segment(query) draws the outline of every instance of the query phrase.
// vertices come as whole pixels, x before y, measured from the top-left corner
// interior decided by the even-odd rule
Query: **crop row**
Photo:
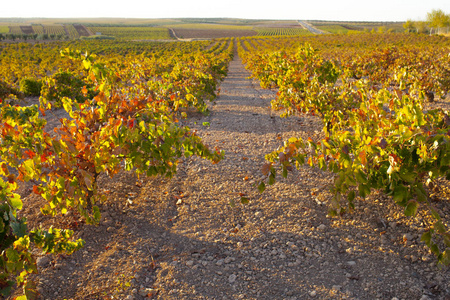
[[[88,27],[93,33],[102,35],[115,37],[116,39],[123,40],[142,40],[165,39],[171,39],[168,28],[144,27]]]
[[[301,28],[256,28],[257,36],[285,36],[306,35],[310,35],[310,33],[308,30]]]
[[[10,71],[17,76],[20,68],[18,62],[27,59],[28,67],[24,74],[35,70],[41,77],[40,106],[19,107],[0,100],[0,223],[0,296],[7,296],[15,282],[11,280],[15,276],[17,285],[22,286],[27,299],[35,299],[34,286],[28,278],[28,274],[37,272],[35,257],[31,253],[35,246],[46,252],[70,254],[84,246],[83,240],[74,240],[72,231],[52,228],[26,229],[26,219],[16,216],[23,204],[19,195],[14,192],[19,181],[30,181],[34,183],[33,192],[43,197],[48,204],[40,209],[45,214],[54,216],[58,213],[65,214],[69,211],[77,211],[89,223],[99,223],[100,215],[97,205],[104,195],[97,189],[97,178],[101,174],[112,176],[125,169],[149,176],[174,176],[180,158],[194,155],[217,163],[223,156],[220,150],[210,150],[195,133],[178,121],[187,115],[179,109],[192,107],[205,114],[207,110],[206,101],[214,99],[218,82],[226,76],[228,65],[233,53],[233,43],[224,40],[218,49],[212,52],[205,50],[206,43],[188,43],[178,49],[174,46],[162,55],[148,54],[156,44],[135,45],[135,49],[124,42],[115,54],[110,52],[97,55],[66,48],[61,51],[57,45],[29,45],[21,43],[1,46],[0,59],[2,69],[11,63],[15,68],[2,73],[0,84],[0,97],[6,100],[10,95],[1,93],[5,82],[11,80]],[[59,119],[60,123],[51,133],[45,130],[46,121],[39,114],[56,107],[63,107],[71,117]],[[94,42],[74,43],[95,49]]]
[[[73,39],[79,38],[82,35],[86,35],[83,31],[83,33],[78,32],[85,29],[83,27],[78,30],[76,27],[78,25],[67,24],[69,25],[42,25],[20,26],[9,26],[5,33],[17,34],[18,35],[24,34],[31,35],[35,34],[39,35],[58,36],[64,36]]]
[[[335,182],[330,186],[334,196],[330,201],[330,214],[341,214],[354,207],[353,201],[357,197],[365,198],[375,190],[382,190],[404,209],[405,216],[415,217],[419,211],[432,220],[421,238],[442,264],[450,264],[450,236],[448,220],[444,214],[436,209],[428,196],[440,178],[450,179],[450,117],[448,112],[440,109],[424,111],[424,101],[433,101],[435,97],[444,97],[450,90],[450,51],[445,43],[439,44],[440,38],[416,36],[395,35],[395,44],[379,46],[385,36],[365,35],[353,40],[346,36],[322,39],[322,45],[316,40],[314,46],[321,46],[321,51],[303,40],[264,39],[252,44],[246,41],[240,44],[239,50],[240,54],[255,78],[259,79],[263,88],[278,88],[277,98],[271,102],[274,109],[283,109],[285,116],[296,114],[310,114],[321,118],[325,138],[317,140],[311,137],[306,140],[294,137],[285,142],[284,146],[266,156],[269,162],[262,169],[268,180],[260,182],[259,189],[263,192],[266,183],[273,184],[279,166],[285,177],[292,168],[305,164],[335,173]],[[323,44],[325,40],[333,43]]]

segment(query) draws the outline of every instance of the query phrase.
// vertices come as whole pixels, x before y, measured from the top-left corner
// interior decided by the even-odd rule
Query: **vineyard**
[[[77,24],[75,25],[70,24],[64,25],[43,25],[36,24],[29,26],[11,26],[5,27],[4,32],[5,33],[13,34],[18,36],[18,38],[24,36],[33,37],[35,40],[38,35],[41,40],[44,35],[47,37],[44,39],[54,39],[57,37],[67,39],[76,39],[82,36],[86,36],[93,35],[86,28],[85,26]]]
[[[308,35],[312,34],[307,30],[302,28],[258,28],[256,29],[257,33],[257,36],[287,36],[304,35]]]
[[[298,28],[257,28],[259,37],[225,38],[208,41],[182,42],[121,42],[121,38],[143,40],[168,35],[167,28],[89,27],[90,31],[118,38],[114,41],[77,40],[44,44],[0,43],[0,199],[0,295],[25,299],[46,298],[69,299],[192,299],[196,298],[271,299],[327,298],[390,299],[449,298],[450,256],[449,206],[450,186],[450,117],[447,110],[450,90],[450,41],[446,37],[399,34],[311,35]],[[25,29],[56,35],[79,32],[75,26],[33,26]],[[54,283],[64,281],[64,287]]]
[[[302,45],[280,40],[252,49],[242,54],[244,61],[263,87],[278,87],[278,96],[272,103],[272,108],[284,110],[286,116],[297,114],[312,114],[318,116],[324,125],[323,129],[324,139],[315,141],[310,138],[306,141],[294,137],[285,142],[285,146],[267,156],[269,162],[262,168],[270,185],[275,182],[275,164],[279,165],[284,177],[294,167],[307,164],[336,174],[330,213],[337,215],[354,208],[353,200],[358,196],[365,198],[374,190],[381,189],[399,205],[405,207],[405,215],[415,217],[419,211],[435,219],[431,227],[422,235],[422,239],[443,264],[450,264],[450,236],[447,222],[426,196],[437,187],[437,180],[443,178],[450,179],[447,150],[449,146],[447,137],[450,118],[448,112],[438,109],[423,111],[425,101],[433,102],[435,98],[443,98],[450,92],[450,55],[446,41],[441,38],[431,39],[424,44],[418,39],[403,41],[403,45],[378,50],[380,43],[387,41],[363,36],[344,41],[347,49],[337,51],[327,42],[327,49],[318,50],[309,44]],[[362,48],[353,46],[369,40],[373,43]],[[285,45],[282,52],[274,51],[280,47],[280,42]],[[265,188],[264,180],[259,187],[262,192]]]
[[[99,33],[103,35],[115,37],[117,39],[131,40],[135,40],[170,39],[168,28],[145,27],[113,27],[109,26],[107,27],[89,27],[89,30],[95,33]]]

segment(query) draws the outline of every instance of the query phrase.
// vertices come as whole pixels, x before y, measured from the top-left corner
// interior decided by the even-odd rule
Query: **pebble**
[[[233,257],[229,257],[229,256],[225,258],[224,261],[226,264],[230,263],[230,262],[235,260]]]
[[[356,265],[356,262],[355,261],[349,261],[346,263],[350,266],[352,266]]]
[[[50,262],[50,258],[46,256],[41,256],[43,257],[39,257],[36,262],[37,266],[37,267],[42,268],[46,267]]]
[[[332,290],[336,291],[340,291],[342,287],[343,286],[337,285],[333,285],[332,288]]]
[[[193,266],[194,263],[193,260],[190,260],[186,262],[186,265],[189,266]]]
[[[233,274],[231,274],[228,278],[229,283],[234,283],[237,277],[237,275]]]
[[[322,224],[317,227],[319,230],[325,230],[326,229],[326,225]]]
[[[152,295],[154,293],[154,289],[150,288],[144,288],[140,290],[139,293],[141,296],[146,297],[144,296]]]
[[[405,233],[404,235],[403,233],[403,240],[405,241],[409,241],[413,240],[413,235],[409,233]]]
[[[238,242],[237,245],[237,247],[241,248],[243,246],[243,242]]]
[[[311,297],[315,297],[317,294],[317,292],[313,290],[309,292],[309,294]]]

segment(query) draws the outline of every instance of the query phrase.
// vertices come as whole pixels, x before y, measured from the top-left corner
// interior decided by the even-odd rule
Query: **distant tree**
[[[427,33],[427,22],[423,21],[415,21],[414,24],[415,29],[417,33]]]
[[[414,23],[411,19],[408,19],[403,25],[403,27],[407,33],[413,32],[415,28]]]
[[[440,33],[440,32],[442,28],[450,26],[450,15],[445,14],[442,10],[438,9],[440,10],[432,10],[431,12],[427,13],[427,17],[426,18],[428,23],[431,28],[436,28],[437,32],[435,33]]]

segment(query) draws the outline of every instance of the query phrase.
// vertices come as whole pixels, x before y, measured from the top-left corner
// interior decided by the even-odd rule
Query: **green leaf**
[[[424,232],[421,237],[421,241],[425,242],[425,244],[429,246],[431,243],[431,237],[432,239],[431,231],[426,231],[428,232]]]
[[[440,253],[439,248],[437,245],[438,244],[432,244],[430,248],[431,252],[437,256],[439,256]]]
[[[368,182],[367,177],[367,175],[361,170],[357,170],[355,173],[355,177],[358,183],[366,184]]]
[[[440,221],[436,221],[434,225],[434,228],[438,230],[436,231],[442,234],[445,234],[446,232],[446,228],[442,222]]]
[[[23,206],[23,202],[21,200],[20,195],[13,193],[13,197],[12,197],[9,199],[12,207],[17,210],[21,210]]]
[[[401,173],[399,174],[401,179],[409,183],[413,183],[417,178],[417,174],[413,172],[408,172],[410,173]]]
[[[407,216],[415,216],[417,213],[418,208],[419,204],[418,202],[414,200],[410,200],[407,205],[404,211],[404,214]]]
[[[264,192],[264,191],[266,187],[264,182],[262,180],[258,186],[258,189],[260,193]]]
[[[38,294],[35,283],[32,281],[27,280],[24,287],[25,295],[20,297],[26,297],[23,299],[27,300],[30,300],[37,299]],[[17,298],[15,299],[20,299],[18,298]]]
[[[92,208],[94,220],[97,222],[101,219],[101,214],[98,206],[93,206],[93,208]]]
[[[15,222],[11,223],[11,227],[13,232],[15,236],[20,237],[24,237],[27,233],[27,226],[26,222],[22,222],[23,221],[19,222]]]
[[[273,185],[275,182],[275,177],[272,173],[269,177],[269,182],[268,180],[269,185]]]
[[[17,252],[17,251],[11,248],[7,248],[9,249],[6,249],[6,257],[7,257],[9,262],[13,262],[14,263],[19,262],[20,256]]]
[[[348,193],[347,198],[350,203],[352,203],[353,202],[356,196],[356,194],[354,190],[352,190]]]
[[[358,187],[359,195],[363,198],[367,197],[370,193],[371,192],[370,190],[370,186],[365,184],[360,184]]]
[[[395,187],[393,193],[393,199],[395,202],[396,203],[403,206],[407,203],[404,202],[408,199],[409,195],[408,189],[404,186],[403,185],[399,185]]]
[[[420,202],[423,202],[427,200],[427,194],[423,186],[424,185],[419,184],[418,186],[414,187],[414,192],[415,192],[417,196],[417,200]]]
[[[440,220],[441,218],[439,212],[431,205],[429,205],[430,210],[432,215],[435,219]]]
[[[283,167],[282,174],[282,175],[285,179],[286,177],[287,179],[288,171],[286,167]]]
[[[242,204],[248,204],[249,202],[249,198],[245,197],[241,197],[240,200]]]

